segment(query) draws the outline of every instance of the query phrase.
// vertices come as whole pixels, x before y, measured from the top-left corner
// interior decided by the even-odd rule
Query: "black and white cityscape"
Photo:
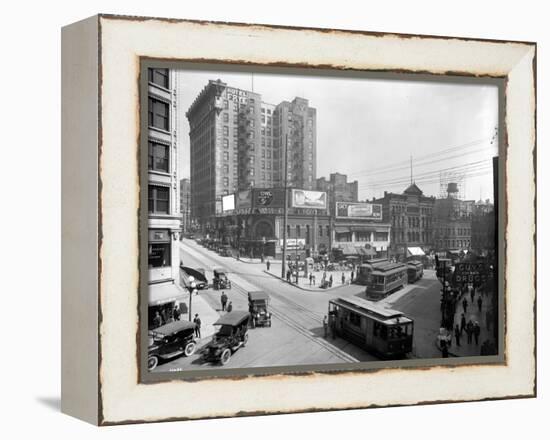
[[[443,82],[189,70],[148,69],[148,320],[148,370],[157,373],[215,369],[336,364],[411,359],[434,359],[498,355],[499,320],[498,307],[498,88],[490,85]]]

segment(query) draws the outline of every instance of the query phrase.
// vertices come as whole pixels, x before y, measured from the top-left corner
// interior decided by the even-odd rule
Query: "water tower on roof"
[[[440,189],[439,198],[450,198],[464,200],[464,193],[465,179],[463,173],[453,172],[442,172],[440,175]]]

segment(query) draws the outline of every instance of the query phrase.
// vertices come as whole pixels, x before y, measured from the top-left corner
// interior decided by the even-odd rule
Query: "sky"
[[[263,101],[276,105],[284,100],[290,101],[296,96],[306,98],[317,113],[317,178],[338,172],[348,175],[348,181],[358,180],[360,201],[383,196],[384,191],[402,193],[411,182],[411,161],[412,165],[412,179],[427,196],[440,195],[441,172],[447,177],[462,182],[462,194],[465,199],[492,199],[492,179],[491,158],[498,154],[495,134],[498,129],[498,88],[493,85],[414,81],[304,75],[250,73],[196,70],[178,70],[178,126],[181,145],[180,176],[189,178],[189,127],[185,112],[210,79],[220,79],[231,86],[261,93]]]

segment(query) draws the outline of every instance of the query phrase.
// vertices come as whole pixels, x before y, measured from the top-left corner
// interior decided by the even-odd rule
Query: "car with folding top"
[[[250,314],[246,311],[232,311],[220,317],[213,325],[219,327],[212,339],[203,350],[203,359],[205,362],[218,363],[225,366],[229,361],[232,355],[240,348],[244,347],[248,340],[248,325],[250,318]]]
[[[263,326],[271,327],[271,320],[272,316],[268,309],[269,303],[269,296],[266,292],[262,291],[252,291],[248,293],[248,297],[249,311],[251,318],[251,324],[252,328],[259,326],[265,327]]]
[[[215,290],[226,289],[231,289],[231,282],[228,277],[226,270],[218,267],[213,269],[213,287]]]
[[[159,362],[174,358],[181,355],[190,356],[194,354],[197,346],[194,336],[195,328],[195,324],[191,322],[183,320],[177,320],[148,331],[149,340],[148,355],[148,370],[151,371],[156,368]]]

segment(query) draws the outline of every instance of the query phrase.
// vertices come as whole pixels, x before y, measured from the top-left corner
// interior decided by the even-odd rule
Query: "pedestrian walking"
[[[291,278],[291,271],[289,270],[287,270],[286,275],[287,282],[289,282],[290,284]]]
[[[341,278],[342,284],[345,284],[345,275],[343,272]]]
[[[222,291],[221,298],[220,297],[221,301],[222,311],[224,311],[226,310],[226,306],[228,299],[228,298],[224,291]]]
[[[465,315],[463,312],[461,315],[460,332],[461,336],[463,334],[461,333],[465,330],[466,326],[466,320]]]
[[[332,273],[329,278],[329,287],[332,287],[333,283],[333,278]]]
[[[465,297],[462,302],[463,310],[465,315],[467,313],[468,303],[467,299]]]
[[[458,324],[456,324],[454,330],[455,340],[457,347],[461,346],[460,342],[461,336],[461,329],[460,329]]]
[[[351,276],[351,282],[352,284],[354,280],[354,276],[355,274],[353,270],[352,269]]]
[[[469,320],[466,326],[467,339],[467,343],[470,344],[472,343],[472,338],[474,330],[474,325],[472,321],[470,320]]]
[[[328,319],[326,315],[325,315],[323,319],[323,323],[324,337],[327,338],[328,334]]]
[[[470,295],[471,301],[470,301],[473,305],[474,301],[475,293],[475,289],[472,287],[471,286]]]
[[[313,274],[310,273],[309,276],[309,284],[311,287],[313,280]]]
[[[316,283],[316,276],[314,275],[312,275],[313,284],[315,287]]]
[[[479,345],[480,327],[479,323],[476,321],[473,326],[473,333],[476,345]]]
[[[175,321],[179,321],[180,319],[181,314],[180,311],[178,304],[177,304],[174,306],[173,315]]]
[[[153,319],[153,324],[155,328],[160,327],[162,324],[162,318],[159,311],[156,311],[155,315]]]
[[[482,298],[481,293],[480,293],[477,300],[478,310],[480,313],[482,309],[482,305],[483,301]]]
[[[449,356],[449,354],[447,344],[444,343],[442,349],[441,348],[442,353],[442,357],[444,358],[448,358]]]
[[[266,267],[268,272],[270,269],[270,260],[267,260],[266,263]]]
[[[195,314],[194,320],[193,321],[195,325],[195,335],[197,338],[201,338],[201,320],[198,314]]]
[[[229,302],[226,309],[227,309],[228,314],[229,313],[231,312],[233,308],[232,303],[230,300]]]

